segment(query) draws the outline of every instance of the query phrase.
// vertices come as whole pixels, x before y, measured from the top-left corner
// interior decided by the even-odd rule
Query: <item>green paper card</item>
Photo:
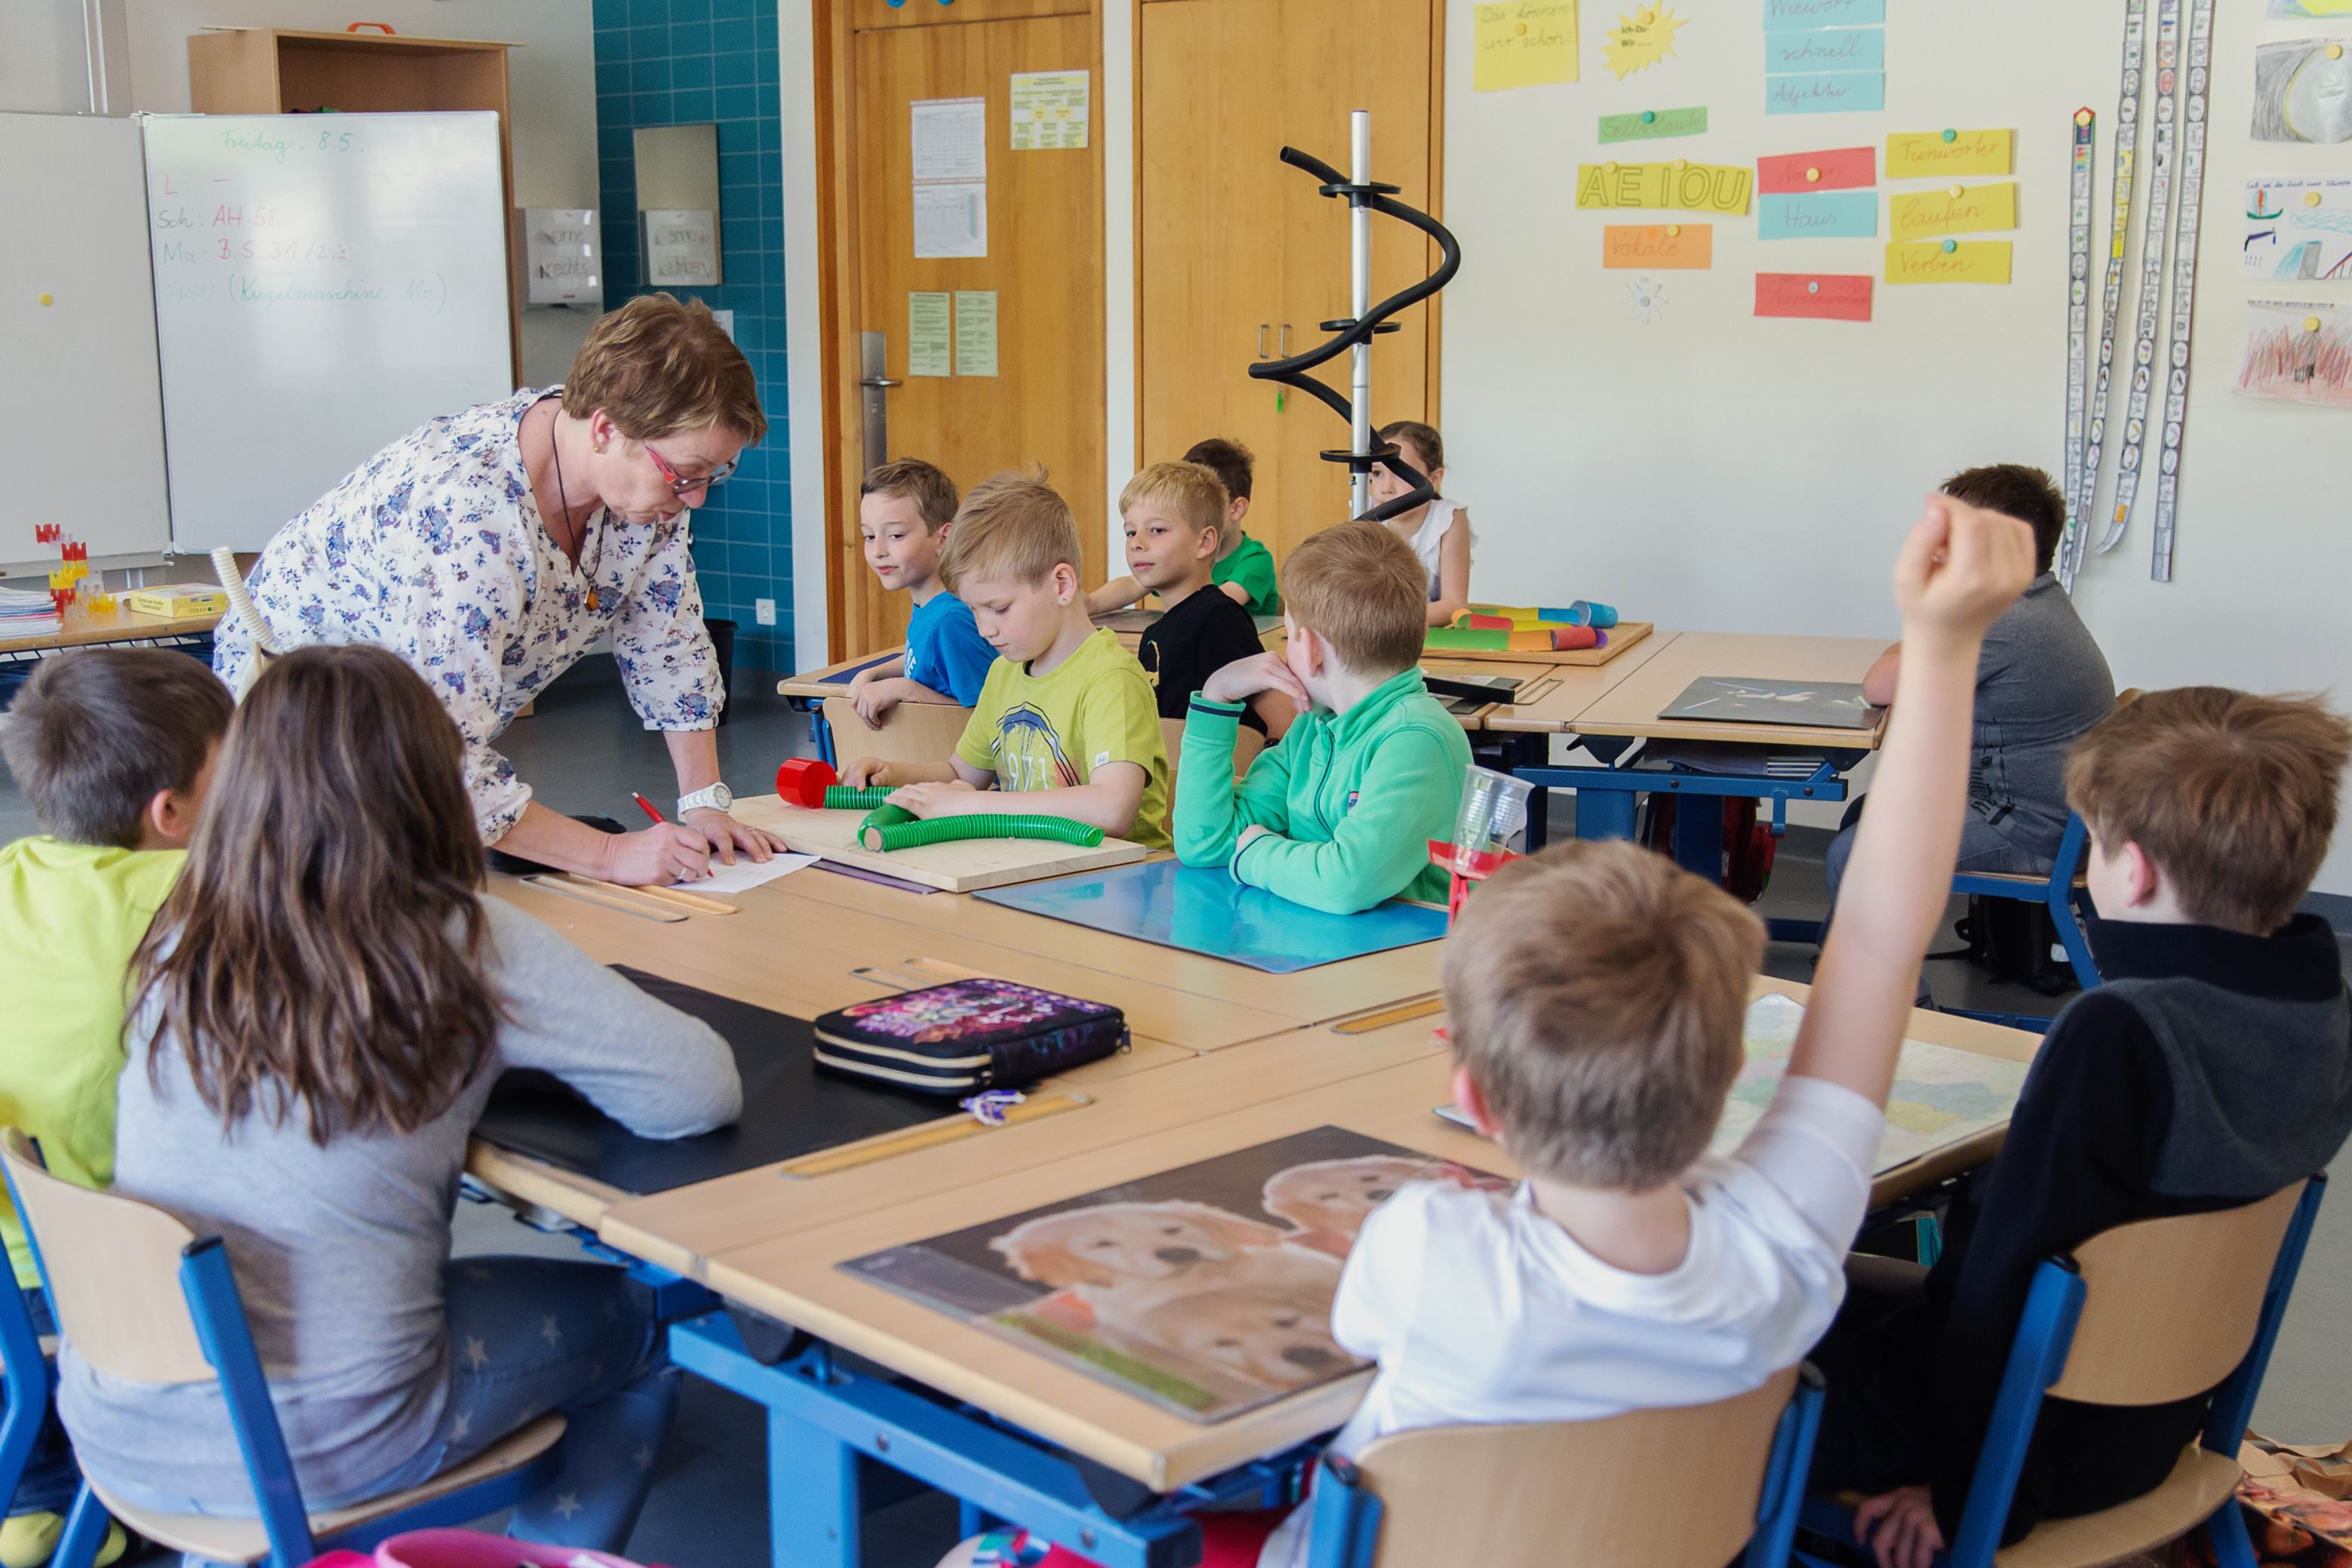
[[[1600,116],[1599,141],[1603,143],[1692,135],[1706,132],[1708,127],[1708,110],[1704,106]]]

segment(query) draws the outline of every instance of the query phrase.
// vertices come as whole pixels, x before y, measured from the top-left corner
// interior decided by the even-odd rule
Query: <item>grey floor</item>
[[[758,1411],[712,1385],[689,1379],[678,1428],[661,1466],[660,1482],[629,1551],[637,1560],[689,1568],[759,1568],[768,1561],[763,1430]],[[627,708],[609,658],[586,659],[541,700],[536,716],[509,728],[500,744],[546,804],[567,812],[630,817],[632,788],[660,802],[671,789],[662,739],[641,729]],[[2264,1435],[2296,1443],[2352,1438],[2352,1360],[2328,1349],[2337,1332],[2352,1332],[2352,1195],[2324,1206],[2256,1416]],[[747,675],[740,682],[731,720],[719,733],[729,781],[745,794],[762,792],[778,762],[808,750],[806,721],[772,695],[772,682]],[[868,1519],[865,1560],[871,1568],[914,1568],[930,1563],[954,1538],[954,1512],[941,1499],[919,1496],[895,1503]],[[1759,911],[1770,916],[1817,917],[1824,902],[1819,856],[1826,835],[1797,828],[1788,836]],[[466,1205],[457,1218],[460,1253],[525,1250],[575,1257],[571,1240],[533,1232],[495,1206]],[[2053,1005],[2021,988],[1995,986],[1963,963],[1947,960],[1930,965],[1931,987],[1945,1005],[2047,1014]],[[0,774],[0,841],[37,829],[21,795]],[[1776,945],[1767,952],[1767,971],[1790,979],[1809,979],[1813,953],[1808,947]]]

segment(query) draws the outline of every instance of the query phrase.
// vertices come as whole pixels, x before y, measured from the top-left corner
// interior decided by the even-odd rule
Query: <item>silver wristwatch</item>
[[[727,813],[735,800],[731,791],[723,782],[711,784],[678,798],[677,809],[681,816],[693,810],[708,807]]]

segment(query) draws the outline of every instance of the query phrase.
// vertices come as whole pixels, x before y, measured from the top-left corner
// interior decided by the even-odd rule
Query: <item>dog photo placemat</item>
[[[1404,1183],[1429,1179],[1505,1189],[1502,1178],[1328,1125],[998,1220],[852,1259],[840,1266],[895,1291],[1065,1362],[1197,1421],[1216,1421],[1363,1367],[1331,1338],[1330,1313],[1342,1264],[1366,1215]]]

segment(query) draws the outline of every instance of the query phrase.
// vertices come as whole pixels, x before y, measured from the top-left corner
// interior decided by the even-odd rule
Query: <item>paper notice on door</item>
[[[951,374],[950,293],[946,291],[910,291],[908,297],[908,375],[947,377]]]
[[[986,183],[980,181],[917,184],[913,191],[914,242],[916,258],[985,258],[987,250]]]
[[[998,374],[998,295],[996,290],[957,290],[954,297],[956,374],[961,376],[997,377]]]
[[[1011,146],[1013,151],[1085,149],[1087,145],[1090,116],[1090,72],[1081,71],[1017,72],[1011,75]]]
[[[984,181],[986,177],[984,99],[966,98],[911,101],[911,177],[919,184],[932,181]]]

